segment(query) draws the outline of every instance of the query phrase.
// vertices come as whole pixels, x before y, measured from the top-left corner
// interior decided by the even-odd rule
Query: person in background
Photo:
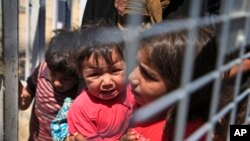
[[[79,88],[78,81],[79,83],[79,78],[76,72],[76,70],[72,63],[71,57],[73,56],[76,49],[75,42],[75,37],[78,31],[57,30],[55,35],[49,43],[48,49],[45,55],[45,61],[41,62],[31,75],[27,80],[27,85],[25,88],[20,81],[19,86],[19,109],[24,110],[28,108],[34,99],[31,115],[30,124],[30,132],[29,141],[39,141],[44,140],[48,141],[52,140],[51,130],[50,125],[52,120],[56,117],[57,113],[63,104],[65,98],[69,97],[73,99],[78,95]]]
[[[163,21],[163,11],[169,4],[171,0],[115,0],[115,6],[118,12],[118,27],[122,28],[120,29],[125,29],[127,25],[127,21],[129,16],[138,16],[142,17],[142,20],[140,24],[138,25],[141,26],[143,28],[149,28],[152,24],[159,23]]]
[[[117,21],[117,17],[118,15],[114,5],[114,0],[87,0],[87,1],[81,24],[82,26],[89,23],[89,21],[105,20],[106,21],[110,24],[112,25],[116,25]]]
[[[222,110],[224,108],[234,100],[234,93],[236,88],[238,88],[238,93],[240,94],[236,94],[236,96],[240,96],[246,90],[250,88],[250,59],[248,58],[244,58],[241,63],[242,67],[241,70],[238,68],[241,66],[237,64],[232,66],[229,70],[227,76],[222,82],[222,83],[221,93],[218,107],[219,105],[218,111]],[[226,141],[229,129],[230,121],[230,112],[226,113],[228,114],[223,115],[217,123],[215,127],[214,141]],[[237,113],[235,117],[234,124],[240,125],[241,124],[245,124],[246,120],[245,120],[247,112],[247,106],[248,98],[247,96],[237,103],[236,113]],[[229,62],[239,58],[239,50],[237,50],[229,52],[226,58],[226,63],[230,63]],[[238,76],[237,76],[240,71],[241,71],[241,73],[240,78],[241,82],[237,84],[236,81]],[[246,50],[244,54],[249,53],[249,46],[248,44],[245,48]],[[239,85],[239,87],[236,87],[236,85]]]

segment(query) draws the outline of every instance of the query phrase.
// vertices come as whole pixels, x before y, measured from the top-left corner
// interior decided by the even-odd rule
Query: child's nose
[[[130,83],[135,86],[137,86],[139,84],[139,80],[135,79],[131,79],[133,80],[130,80]]]
[[[55,87],[61,87],[62,85],[60,81],[58,80],[54,80],[53,84],[54,84]]]
[[[135,85],[139,83],[138,78],[137,80],[136,75],[139,75],[135,73],[137,73],[136,70],[137,72],[137,68],[136,68],[129,74],[128,79],[129,79],[131,83]]]
[[[109,74],[105,74],[103,77],[103,83],[104,85],[108,85],[111,84],[111,78]]]
[[[134,76],[133,72],[131,72],[128,77],[128,78],[131,82],[134,78]]]
[[[106,75],[103,79],[103,81],[101,85],[101,89],[104,90],[110,89],[113,88],[113,85],[111,77],[108,75]]]
[[[134,68],[135,69],[131,72],[130,73],[128,76],[128,78],[131,82],[133,79],[136,79],[136,74],[137,68],[138,67]]]

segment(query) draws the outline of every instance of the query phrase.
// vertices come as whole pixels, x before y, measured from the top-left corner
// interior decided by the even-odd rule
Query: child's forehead
[[[75,77],[75,74],[67,72],[66,72],[59,70],[52,70],[48,69],[50,70],[48,71],[50,75],[52,74],[53,75],[63,77]]]
[[[87,58],[84,60],[85,65],[86,63],[92,66],[99,67],[97,66],[105,65],[109,66],[121,61],[123,62],[124,61],[121,56],[122,55],[118,55],[120,54],[114,52],[114,53],[112,52],[111,54],[103,55],[104,54],[93,53]]]
[[[114,61],[109,63],[104,60],[100,60],[96,62],[92,60],[90,60],[86,62],[84,62],[83,66],[84,70],[93,71],[106,71],[113,68],[124,68],[125,66],[125,64],[123,60],[119,59],[120,60],[114,60]]]
[[[150,63],[151,57],[151,50],[147,48],[143,48],[139,49],[139,51],[137,52],[137,56],[136,56],[138,61],[142,61]]]
[[[107,59],[105,58],[110,58],[112,60],[122,59],[122,56],[117,50],[113,49],[110,51],[108,51],[104,53],[98,51],[90,53],[89,58],[88,56],[87,60],[92,59],[95,61],[99,61],[98,62]]]

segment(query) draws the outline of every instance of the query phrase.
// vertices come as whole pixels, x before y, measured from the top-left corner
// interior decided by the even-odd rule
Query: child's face
[[[113,61],[110,65],[106,63],[104,59],[101,57],[98,58],[98,66],[95,59],[92,54],[91,57],[87,60],[83,62],[83,67],[82,74],[86,82],[88,92],[89,92],[96,97],[101,99],[106,100],[112,99],[118,96],[121,92],[123,88],[125,79],[125,65],[124,60],[121,59],[115,51],[112,51],[112,52],[111,56]]]
[[[64,92],[71,89],[72,88],[78,83],[78,80],[75,78],[70,77],[72,76],[68,76],[62,73],[50,71],[49,76],[50,76],[49,78],[52,85],[55,90],[59,92]]]
[[[149,66],[149,62],[146,61],[144,54],[140,53],[142,52],[140,50],[137,55],[138,61],[138,66],[136,66],[134,70],[130,73],[129,78],[129,79],[131,82],[132,88],[136,102],[140,105],[145,105],[154,100],[158,98],[167,92],[167,88],[161,76],[160,75],[153,67]]]

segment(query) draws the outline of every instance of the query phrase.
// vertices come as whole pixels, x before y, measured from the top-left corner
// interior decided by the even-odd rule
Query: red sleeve
[[[88,139],[93,138],[98,141],[103,140],[98,136],[97,132],[97,128],[95,124],[95,119],[91,118],[90,118],[92,113],[88,113],[88,109],[94,108],[89,106],[91,106],[91,104],[87,102],[86,103],[85,97],[82,96],[87,93],[81,93],[74,101],[71,105],[71,106],[68,113],[67,120],[69,128],[69,131],[70,135],[75,135],[73,134],[78,133],[82,135]],[[92,117],[94,117],[93,115]]]

